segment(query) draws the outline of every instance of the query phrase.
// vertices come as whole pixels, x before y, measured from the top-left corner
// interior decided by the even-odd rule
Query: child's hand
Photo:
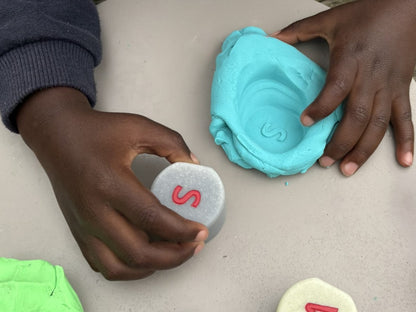
[[[344,175],[351,176],[370,156],[381,142],[390,121],[394,129],[396,144],[396,156],[399,163],[407,168],[413,161],[414,135],[409,98],[409,87],[416,60],[416,1],[410,0],[393,1],[389,0],[361,0],[334,8],[303,20],[296,22],[272,36],[291,44],[319,37],[326,39],[330,49],[330,64],[326,84],[318,97],[302,114],[301,120],[304,125],[308,126],[330,114],[346,98],[346,103],[344,116],[333,137],[320,160],[320,164],[325,167],[332,165],[336,161],[342,159],[340,167]]]
[[[109,280],[122,280],[143,278],[157,270],[171,268],[179,265],[201,250],[208,235],[208,229],[204,226],[184,219],[165,207],[137,180],[130,167],[132,161],[137,154],[150,153],[165,157],[171,162],[195,162],[187,146],[179,134],[142,116],[128,114],[106,113],[92,110],[85,96],[78,91],[68,88],[52,88],[35,94],[27,99],[17,116],[18,128],[23,138],[35,153],[49,176],[60,206],[74,236],[85,257],[93,269],[101,272]]]

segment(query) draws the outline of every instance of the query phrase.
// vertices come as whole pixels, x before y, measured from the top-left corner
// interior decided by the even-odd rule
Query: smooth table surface
[[[203,164],[214,168],[221,176],[226,189],[227,219],[222,231],[197,256],[178,268],[157,273],[147,279],[130,282],[109,282],[89,268],[73,238],[57,205],[47,177],[33,155],[20,138],[4,129],[0,131],[0,256],[22,259],[43,259],[62,266],[87,311],[274,311],[283,292],[297,281],[311,277],[318,277],[349,293],[354,299],[359,311],[373,312],[386,311],[414,311],[416,306],[416,166],[405,170],[395,162],[393,137],[390,130],[373,156],[352,179],[343,177],[336,166],[325,170],[316,165],[305,174],[271,179],[256,171],[243,169],[229,162],[220,147],[216,146],[208,130],[210,119],[210,88],[216,57],[222,41],[232,31],[248,25],[260,26],[268,32],[277,30],[293,21],[326,9],[312,0],[266,0],[262,1],[212,0],[170,0],[122,1],[108,0],[99,6],[103,32],[104,60],[96,72],[98,92],[98,110],[121,111],[143,114],[180,132]],[[133,168],[146,186],[167,163],[153,157],[143,156],[133,162]],[[305,45],[304,49],[324,64],[328,53],[322,45]],[[411,97],[415,104],[416,86],[412,82]]]

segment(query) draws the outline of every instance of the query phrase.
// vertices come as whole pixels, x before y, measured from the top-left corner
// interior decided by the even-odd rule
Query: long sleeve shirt
[[[79,90],[85,94],[93,106],[96,99],[96,93],[93,73],[94,67],[99,64],[101,57],[100,26],[97,11],[92,0],[0,0],[0,110],[3,122],[11,131],[18,132],[15,119],[16,112],[19,106],[30,95],[38,90],[60,86],[72,87]]]

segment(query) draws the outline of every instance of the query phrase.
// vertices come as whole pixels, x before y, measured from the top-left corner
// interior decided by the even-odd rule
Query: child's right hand
[[[109,280],[126,280],[143,278],[158,270],[171,268],[180,265],[204,247],[204,240],[208,237],[208,229],[201,224],[186,220],[165,207],[137,180],[130,167],[135,156],[142,153],[152,153],[166,158],[171,162],[197,162],[179,134],[153,121],[141,116],[129,114],[99,112],[91,109],[87,99],[81,92],[70,88],[53,88],[37,92],[28,98],[17,113],[18,128],[24,140],[35,153],[50,178],[58,202],[74,236],[85,257],[93,269],[102,273]],[[152,240],[156,236],[158,240]]]

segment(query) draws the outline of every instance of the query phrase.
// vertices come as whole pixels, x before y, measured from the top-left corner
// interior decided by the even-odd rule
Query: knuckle
[[[110,198],[114,196],[114,195],[118,193],[118,189],[117,185],[112,177],[107,176],[103,176],[102,178],[97,179],[94,186],[95,190],[100,194],[104,195],[108,198]]]
[[[90,168],[84,168],[80,174],[81,176],[80,181],[86,181],[92,186],[95,193],[101,194],[107,196],[118,192],[119,187],[116,180],[116,177],[112,169],[105,165],[101,165],[97,162],[95,170],[90,170]]]
[[[185,220],[184,226],[179,226],[175,227],[175,236],[177,240],[192,240],[196,235],[195,231],[189,226],[187,225],[190,224],[186,221]]]
[[[149,258],[150,257],[145,256],[144,252],[140,249],[135,249],[130,251],[126,257],[125,261],[126,263],[129,267],[140,268],[149,268],[152,264]]]
[[[105,279],[106,279],[110,281],[115,281],[122,280],[123,274],[122,270],[114,266],[110,266],[112,267],[107,267],[102,270],[102,272],[101,272]]]
[[[316,112],[320,118],[326,117],[327,116],[331,114],[333,110],[333,108],[329,105],[322,102],[319,102],[316,108],[315,114]]]
[[[414,135],[413,131],[409,131],[411,130],[407,131],[398,136],[396,140],[399,144],[413,143],[414,141]]]
[[[91,204],[87,205],[82,205],[78,210],[77,217],[77,221],[81,229],[86,232],[95,231],[104,226],[105,226],[105,219],[106,211],[112,208],[108,203],[104,203],[100,205]]]
[[[364,57],[370,55],[370,53],[373,53],[371,49],[369,48],[370,44],[369,40],[367,39],[361,39],[351,45],[351,51],[357,58]]]
[[[371,156],[372,152],[372,151],[366,149],[360,148],[355,150],[353,156],[351,157],[357,160],[355,161],[359,164],[361,164],[363,163]]]
[[[356,53],[360,53],[365,50],[366,44],[364,43],[365,42],[359,41],[354,45],[353,50]]]
[[[181,134],[176,131],[172,130],[171,136],[170,139],[173,145],[176,146],[183,146],[185,145],[184,140]]]
[[[137,216],[138,220],[137,221],[142,225],[145,227],[147,227],[151,226],[156,223],[157,219],[158,221],[159,214],[154,208],[147,206],[149,207],[142,207],[138,212]]]
[[[383,114],[379,114],[381,115],[376,115],[372,120],[372,124],[377,128],[379,128],[383,130],[387,129],[387,128],[389,124],[389,120],[387,116]]]
[[[408,110],[399,115],[399,121],[404,122],[411,122],[412,120],[412,114],[410,110]]]
[[[380,68],[381,70],[383,67],[383,63],[382,59],[379,56],[375,55],[371,62],[370,69],[370,70],[373,75],[374,76],[380,72]]]
[[[330,83],[330,87],[332,91],[336,96],[340,96],[342,97],[348,93],[348,85],[346,80],[345,77],[338,75],[334,75],[329,78]]]
[[[350,114],[354,121],[361,125],[363,125],[367,124],[370,118],[370,113],[368,109],[368,108],[363,105],[358,105],[350,111]]]

